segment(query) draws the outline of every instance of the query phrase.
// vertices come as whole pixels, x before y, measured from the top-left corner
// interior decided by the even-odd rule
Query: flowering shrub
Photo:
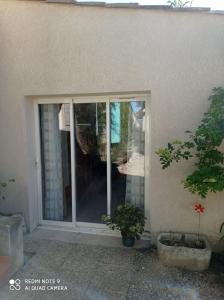
[[[179,140],[168,143],[167,147],[159,149],[156,153],[160,158],[160,160],[163,170],[170,166],[173,161],[179,162],[182,159],[187,160],[192,157],[195,157],[197,161],[195,164],[196,168],[194,172],[188,176],[183,180],[184,188],[188,189],[190,193],[197,194],[204,199],[210,191],[214,193],[224,191],[224,153],[219,148],[224,138],[224,88],[219,88],[213,88],[213,94],[208,98],[211,102],[210,106],[207,112],[205,113],[201,123],[194,133],[190,131],[186,131],[189,135],[189,139],[183,142]]]
[[[224,191],[224,153],[219,150],[224,138],[224,88],[213,88],[213,94],[208,98],[211,103],[207,112],[205,113],[200,125],[194,132],[186,131],[189,135],[189,139],[183,142],[179,140],[176,140],[167,144],[167,147],[159,149],[156,153],[160,158],[162,169],[165,169],[169,167],[173,161],[179,162],[182,159],[188,160],[190,158],[195,157],[197,161],[195,164],[196,168],[193,173],[189,175],[182,181],[186,189],[193,194],[197,194],[202,198],[206,198],[209,192],[213,192],[214,193]],[[203,214],[205,209],[200,203],[195,205],[195,210],[198,214],[199,219],[198,230],[198,240],[199,242],[200,220],[200,216],[202,212]],[[220,229],[220,233],[223,232],[224,226],[224,222]]]

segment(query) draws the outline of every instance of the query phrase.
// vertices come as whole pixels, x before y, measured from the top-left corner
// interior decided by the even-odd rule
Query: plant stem
[[[200,213],[198,213],[199,217],[198,224],[198,241],[199,243],[199,239],[200,227]]]

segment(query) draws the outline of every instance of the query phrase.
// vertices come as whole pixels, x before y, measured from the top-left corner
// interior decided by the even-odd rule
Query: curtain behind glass
[[[62,162],[61,132],[59,129],[59,120],[60,104],[45,104],[40,106],[40,118],[41,140],[42,171],[42,181],[43,203],[43,218],[47,220],[55,220],[59,221],[63,220],[63,182],[62,169],[63,171]]]

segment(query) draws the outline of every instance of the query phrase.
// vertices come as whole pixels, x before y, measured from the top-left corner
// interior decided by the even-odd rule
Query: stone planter
[[[211,255],[211,250],[210,246],[206,237],[200,235],[200,240],[204,242],[205,247],[203,249],[191,248],[183,246],[171,246],[164,244],[164,241],[170,240],[171,236],[173,240],[179,241],[183,238],[183,234],[177,233],[162,233],[158,235],[157,243],[159,259],[162,263],[169,266],[173,266],[183,268],[194,271],[201,271],[205,270],[209,267],[210,263]],[[193,234],[184,234],[185,242],[191,242],[197,240],[197,235]]]
[[[10,278],[10,276],[18,270],[18,268],[22,266],[24,262],[23,247],[23,234],[22,223],[23,219],[22,216],[17,215],[15,216],[0,216],[0,264],[1,264],[0,268],[3,272],[4,269],[4,274],[2,274],[1,278]]]

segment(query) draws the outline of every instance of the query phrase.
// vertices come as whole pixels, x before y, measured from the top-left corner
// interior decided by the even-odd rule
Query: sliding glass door
[[[113,214],[114,209],[119,205],[125,203],[130,203],[143,209],[145,205],[145,144],[146,128],[145,124],[146,110],[144,98],[123,99],[106,97],[99,101],[92,99],[85,100],[71,99],[66,103],[42,103],[38,105],[39,117],[40,141],[41,171],[41,199],[42,220],[79,223],[101,223],[101,214]]]
[[[75,158],[74,162],[75,166],[76,182],[76,219],[78,222],[99,223],[101,222],[101,215],[107,213],[107,144],[106,121],[106,103],[79,103],[74,105],[75,142]]]

